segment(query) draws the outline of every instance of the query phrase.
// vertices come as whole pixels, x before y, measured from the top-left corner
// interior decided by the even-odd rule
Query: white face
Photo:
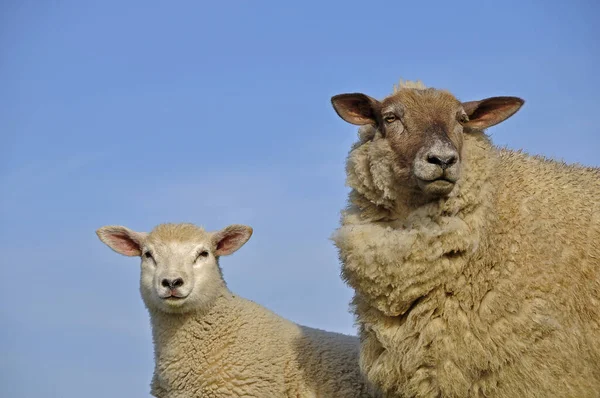
[[[173,313],[179,313],[191,311],[206,310],[213,300],[225,286],[218,263],[218,257],[231,254],[240,248],[252,236],[252,228],[242,225],[231,225],[218,232],[209,233],[191,224],[161,224],[151,234],[136,232],[121,226],[108,226],[100,228],[97,232],[100,239],[112,249],[123,255],[141,257],[141,270],[140,287],[142,298],[149,309]]]
[[[168,312],[181,312],[201,306],[207,293],[206,288],[211,288],[210,284],[219,283],[220,275],[216,257],[211,251],[211,242],[200,243],[193,241],[180,242],[172,241],[154,244],[149,242],[142,246],[142,255],[140,287],[142,297],[147,306]]]

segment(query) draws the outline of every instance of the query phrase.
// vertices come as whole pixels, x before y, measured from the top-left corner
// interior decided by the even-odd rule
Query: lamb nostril
[[[182,278],[177,278],[171,282],[171,287],[173,288],[177,288],[183,285],[184,283],[184,282]]]
[[[183,279],[180,277],[174,279],[170,279],[166,278],[161,281],[161,286],[172,289],[174,289],[182,286],[184,283]]]

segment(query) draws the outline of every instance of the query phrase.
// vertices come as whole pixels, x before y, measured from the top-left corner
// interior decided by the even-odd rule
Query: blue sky
[[[99,242],[93,231],[102,225],[119,224],[145,231],[162,222],[194,222],[214,230],[236,222],[254,226],[254,236],[238,253],[221,261],[229,288],[299,323],[354,334],[353,319],[346,309],[352,293],[340,280],[337,253],[329,240],[346,200],[344,161],[357,130],[337,117],[328,100],[337,93],[361,91],[378,98],[387,95],[399,78],[423,80],[427,85],[449,89],[464,101],[499,95],[517,95],[528,101],[515,117],[489,131],[497,144],[587,165],[599,166],[600,134],[597,117],[600,104],[599,4],[594,1],[407,2],[159,1],[21,1],[0,4],[0,185],[0,249],[4,299],[0,304],[0,397],[147,397],[153,364],[149,322],[138,292],[139,261],[115,254]]]

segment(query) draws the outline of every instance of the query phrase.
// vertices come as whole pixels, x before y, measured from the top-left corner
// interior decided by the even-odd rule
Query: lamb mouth
[[[175,302],[184,300],[188,297],[186,296],[181,296],[169,295],[171,296],[159,297],[163,300],[167,302]]]

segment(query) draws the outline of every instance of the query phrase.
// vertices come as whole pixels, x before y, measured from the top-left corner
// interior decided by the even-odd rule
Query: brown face
[[[402,89],[380,102],[363,94],[343,94],[332,97],[332,104],[340,117],[350,123],[358,125],[372,125],[380,130],[383,139],[387,140],[395,153],[399,182],[405,186],[420,191],[426,196],[434,198],[448,195],[453,189],[460,176],[461,155],[464,132],[470,129],[483,129],[498,123],[508,118],[520,108],[524,101],[515,97],[496,97],[462,104],[449,92],[433,89]]]

